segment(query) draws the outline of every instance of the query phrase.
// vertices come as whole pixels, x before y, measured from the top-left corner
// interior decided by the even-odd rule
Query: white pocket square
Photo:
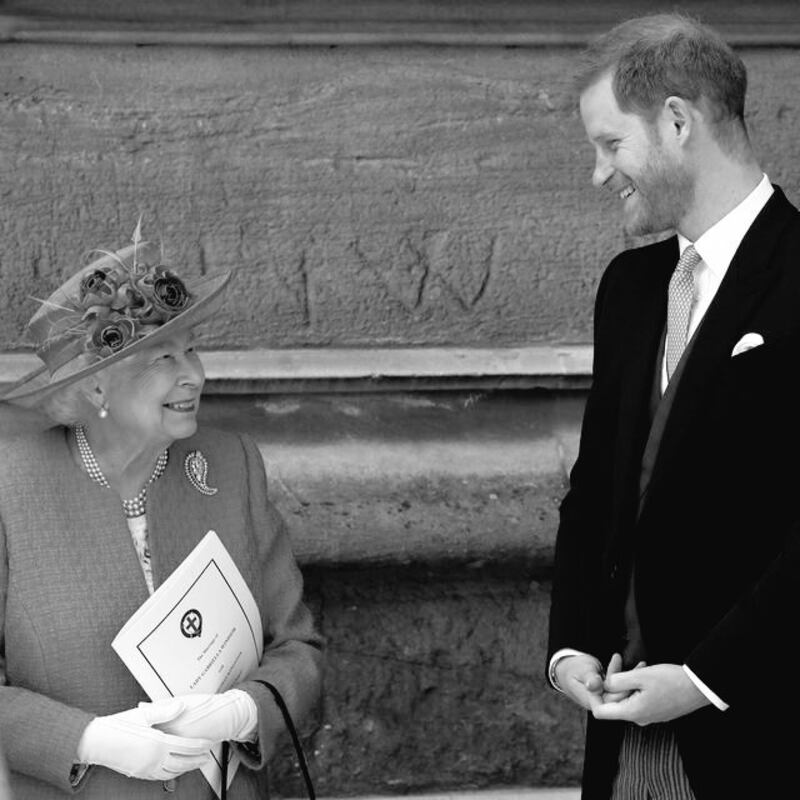
[[[746,333],[735,345],[731,353],[731,358],[749,350],[764,344],[764,339],[759,333]]]

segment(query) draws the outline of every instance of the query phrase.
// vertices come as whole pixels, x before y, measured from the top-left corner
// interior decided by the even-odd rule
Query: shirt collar
[[[774,190],[767,176],[763,175],[761,180],[754,190],[726,215],[700,236],[694,244],[695,248],[703,261],[711,271],[722,276],[726,271],[745,235],[771,196]],[[684,235],[678,234],[680,255],[691,243]]]

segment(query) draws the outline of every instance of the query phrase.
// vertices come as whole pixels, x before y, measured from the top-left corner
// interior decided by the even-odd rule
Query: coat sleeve
[[[724,701],[734,708],[743,704],[781,702],[766,697],[760,687],[771,686],[769,665],[781,664],[788,672],[787,678],[791,681],[793,668],[800,653],[796,632],[800,613],[800,522],[787,534],[783,549],[760,577],[688,656],[685,664]]]
[[[36,692],[11,684],[6,671],[6,608],[9,580],[8,558],[5,533],[0,519],[0,743],[10,769],[46,782],[67,793],[73,793],[75,789],[70,782],[70,773],[77,756],[77,746],[83,732],[93,715]]]
[[[282,696],[296,725],[306,717],[318,699],[321,687],[322,639],[315,630],[311,614],[302,601],[303,580],[292,553],[289,537],[283,519],[267,498],[266,476],[263,461],[256,444],[248,436],[241,436],[245,454],[249,493],[250,523],[253,527],[262,584],[261,595],[265,611],[264,651],[260,665],[256,672],[236,688],[249,692],[258,706],[258,728],[257,749],[245,746],[238,748],[245,764],[254,770],[262,767],[273,753],[277,737],[287,728],[270,691],[252,679],[264,680],[274,685]]]
[[[556,540],[553,584],[550,614],[548,650],[546,666],[557,650],[569,648],[591,653],[591,646],[588,636],[588,611],[602,556],[603,528],[610,516],[612,464],[617,411],[616,394],[608,389],[608,353],[613,352],[613,345],[610,341],[608,304],[609,284],[613,282],[614,261],[602,276],[595,301],[593,378],[583,417],[578,457],[570,475],[570,487],[560,507],[560,522]]]

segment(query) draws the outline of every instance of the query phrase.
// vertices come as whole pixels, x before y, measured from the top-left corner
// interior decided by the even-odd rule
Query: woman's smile
[[[163,404],[165,408],[180,413],[193,413],[197,411],[198,405],[197,399],[191,399],[189,400],[172,402]]]

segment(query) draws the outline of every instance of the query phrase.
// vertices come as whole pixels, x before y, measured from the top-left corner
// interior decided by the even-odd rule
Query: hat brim
[[[159,342],[181,331],[199,324],[218,311],[224,300],[224,291],[233,273],[227,272],[186,283],[188,289],[196,299],[190,307],[151,332],[115,353],[91,364],[52,381],[46,366],[42,366],[23,377],[0,394],[0,401],[13,403],[30,408],[57,391]]]

